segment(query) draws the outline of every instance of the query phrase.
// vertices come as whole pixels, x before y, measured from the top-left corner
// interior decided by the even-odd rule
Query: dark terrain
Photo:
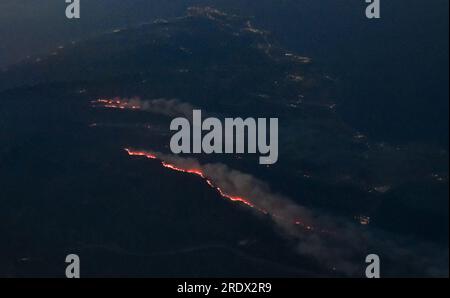
[[[396,144],[374,141],[346,122],[336,109],[342,87],[339,81],[327,75],[315,61],[286,49],[269,33],[256,27],[251,19],[210,9],[190,9],[187,16],[124,29],[74,44],[69,44],[48,56],[18,64],[0,74],[0,165],[1,219],[0,274],[9,276],[62,275],[65,254],[78,252],[84,259],[84,274],[96,276],[112,275],[179,276],[311,276],[348,275],[345,270],[298,253],[294,249],[295,243],[272,225],[270,218],[259,216],[244,206],[226,201],[197,177],[171,172],[144,158],[129,158],[122,149],[128,146],[167,152],[169,118],[151,113],[95,109],[91,108],[91,101],[98,98],[127,97],[178,99],[219,117],[278,117],[280,121],[280,161],[270,168],[258,166],[256,156],[200,156],[202,162],[219,162],[263,180],[275,191],[320,214],[343,219],[362,233],[377,233],[415,257],[427,259],[415,248],[425,246],[430,253],[430,263],[391,259],[389,250],[380,252],[388,261],[385,274],[400,276],[448,275],[448,151],[434,144]],[[361,226],[359,216],[371,217],[370,226]],[[362,275],[365,264],[361,261],[360,270],[349,275]],[[370,247],[370,241],[354,239]]]

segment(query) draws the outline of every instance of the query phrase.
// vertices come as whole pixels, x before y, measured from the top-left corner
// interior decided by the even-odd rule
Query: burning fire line
[[[160,161],[162,166],[168,169],[179,172],[186,173],[198,176],[205,180],[206,183],[212,188],[218,191],[221,196],[233,202],[241,203],[258,211],[264,214],[269,215],[280,220],[287,220],[275,214],[270,213],[266,210],[259,208],[248,199],[241,197],[228,194],[219,187],[215,185],[213,181],[206,176],[201,170],[197,169],[184,169],[176,166],[172,164],[166,162],[162,160],[156,155],[148,152],[142,151],[136,151],[131,149],[125,148],[125,150],[129,156],[141,156],[146,158]],[[288,221],[294,224],[301,227],[308,231],[312,231],[316,229],[313,227],[305,223],[298,219]],[[321,232],[327,232],[322,230]]]
[[[318,232],[331,235],[335,235],[335,233],[331,231],[313,226],[299,219],[286,218],[258,207],[248,199],[244,198],[245,197],[231,195],[227,193],[219,187],[199,169],[186,169],[178,167],[161,159],[157,155],[143,151],[138,151],[126,148],[125,150],[129,156],[142,156],[151,159],[160,161],[161,165],[166,168],[175,171],[195,175],[201,177],[209,186],[217,191],[222,197],[231,201],[243,204],[273,218],[288,224],[292,224],[301,228],[306,231],[311,232],[315,231]],[[91,101],[91,106],[94,108],[101,108],[127,110],[142,110],[143,106],[141,105],[139,100],[127,99],[122,99],[118,97],[115,97],[111,99],[102,98]],[[98,126],[95,122],[91,127]]]
[[[264,210],[258,208],[253,204],[249,201],[243,198],[229,195],[222,191],[219,187],[215,186],[211,180],[205,176],[201,170],[193,169],[183,169],[175,166],[164,161],[161,161],[161,163],[164,167],[174,171],[191,174],[199,176],[205,180],[207,184],[218,191],[222,197],[226,198],[234,202],[240,202],[252,208],[254,208],[268,215],[268,212]],[[153,154],[141,151],[134,151],[130,149],[124,149],[130,156],[144,156],[149,159],[160,160],[157,156]]]
[[[233,202],[241,203],[258,211],[264,214],[269,215],[278,220],[296,225],[308,231],[312,231],[316,230],[314,227],[298,219],[287,219],[273,213],[271,213],[264,209],[259,208],[248,199],[238,196],[228,194],[219,187],[199,169],[187,169],[181,168],[162,160],[154,154],[143,151],[136,151],[129,148],[125,149],[129,156],[142,156],[151,159],[160,161],[162,166],[168,169],[179,172],[191,174],[201,177],[210,187],[218,191],[221,196]],[[142,108],[138,101],[122,99],[118,97],[110,99],[102,98],[91,101],[92,107],[97,108],[117,109],[124,110],[141,110]],[[327,230],[319,230],[320,232],[329,233]]]
[[[141,106],[138,104],[134,103],[130,101],[121,100],[119,97],[112,99],[99,99],[91,101],[91,103],[94,108],[99,107],[104,108],[115,109],[119,109],[126,110],[124,109],[135,110],[140,110]]]

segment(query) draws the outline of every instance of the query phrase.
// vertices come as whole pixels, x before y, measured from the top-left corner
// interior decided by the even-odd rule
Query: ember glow
[[[187,173],[199,176],[205,180],[209,186],[216,189],[220,194],[221,196],[230,200],[234,202],[240,202],[248,206],[259,210],[262,212],[267,214],[267,212],[263,210],[259,209],[253,204],[250,201],[240,197],[230,195],[221,190],[219,187],[215,186],[211,180],[205,176],[203,172],[201,170],[193,169],[184,169],[180,168],[168,163],[162,161],[162,165],[166,168],[176,171],[180,172]]]
[[[191,174],[196,175],[204,179],[208,185],[215,189],[219,192],[221,196],[230,200],[234,202],[239,202],[244,204],[252,208],[254,208],[266,214],[269,212],[259,209],[253,204],[249,200],[239,197],[230,195],[221,190],[219,187],[215,186],[213,182],[208,178],[204,174],[201,170],[197,169],[184,169],[168,163],[164,161],[161,161],[162,166],[168,169],[179,172]],[[136,151],[129,149],[124,150],[131,156],[143,156],[150,159],[159,159],[156,155],[146,152],[142,151]]]
[[[91,101],[91,107],[95,108],[108,109],[130,110],[137,111],[143,111],[166,116],[175,117],[184,116],[188,118],[192,117],[193,106],[188,103],[184,103],[176,99],[165,99],[163,98],[147,100],[142,100],[138,97],[125,98],[116,97],[112,98],[100,98]]]
[[[141,107],[138,103],[133,100],[125,100],[118,97],[116,97],[112,99],[101,99],[93,100],[91,103],[93,108],[103,108],[116,109],[127,110],[125,109],[132,110],[139,110],[142,108]]]
[[[260,212],[264,214],[269,215],[278,220],[280,220],[302,228],[307,231],[311,231],[316,230],[312,226],[299,219],[287,219],[274,213],[259,207],[255,204],[253,200],[240,196],[232,195],[228,193],[216,185],[216,183],[209,178],[205,174],[201,169],[193,168],[183,168],[179,166],[172,164],[160,159],[155,153],[151,153],[144,151],[133,150],[126,148],[125,150],[129,156],[138,156],[145,157],[149,159],[158,160],[160,161],[162,166],[168,169],[179,172],[195,175],[201,177],[210,187],[215,189],[222,197],[231,201],[243,204]]]

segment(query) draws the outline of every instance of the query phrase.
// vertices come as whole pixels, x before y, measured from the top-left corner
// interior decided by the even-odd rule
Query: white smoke
[[[195,159],[159,153],[152,153],[165,162],[184,170],[191,169],[199,170],[217,187],[228,195],[243,197],[254,205],[257,209],[267,211],[271,216],[279,231],[291,239],[296,240],[297,252],[305,256],[313,257],[320,263],[331,271],[335,270],[349,275],[364,276],[365,258],[368,254],[382,252],[385,258],[391,260],[396,264],[410,264],[405,268],[400,268],[401,274],[412,272],[429,275],[448,276],[448,250],[429,245],[417,246],[414,241],[410,241],[379,231],[371,231],[365,230],[346,219],[329,216],[302,206],[282,195],[272,192],[268,185],[253,176],[230,168],[223,164],[201,164]]]
[[[121,99],[121,102],[123,102],[130,106],[134,106],[139,107],[139,110],[145,111],[166,116],[173,117],[183,116],[187,118],[192,118],[192,112],[194,108],[193,106],[187,103],[182,102],[177,99],[164,99],[164,98],[149,100],[142,100],[136,97],[137,98],[125,99]]]

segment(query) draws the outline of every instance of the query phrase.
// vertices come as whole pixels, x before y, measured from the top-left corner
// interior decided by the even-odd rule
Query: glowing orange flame
[[[137,110],[142,109],[140,105],[131,100],[124,99],[123,101],[122,99],[115,97],[117,98],[111,99],[98,99],[91,102],[92,106],[95,107],[114,109],[122,109]]]
[[[250,201],[240,197],[229,195],[222,191],[219,187],[215,186],[213,182],[205,176],[205,175],[201,170],[197,169],[184,169],[168,163],[162,160],[161,163],[164,167],[174,171],[191,174],[196,175],[202,178],[206,181],[208,185],[214,188],[219,192],[221,196],[235,202],[240,202],[250,207],[258,209]],[[131,156],[143,156],[150,159],[159,159],[156,155],[146,152],[142,151],[134,151],[130,149],[126,148],[125,151]],[[267,211],[259,210],[261,211],[267,214]]]
[[[149,159],[157,159],[157,156],[146,152],[140,151],[133,151],[129,149],[126,148],[125,151],[131,156],[143,156]]]
[[[245,205],[261,212],[265,214],[269,214],[273,217],[281,220],[285,220],[279,216],[275,214],[271,214],[267,211],[259,208],[248,199],[239,196],[235,196],[225,193],[220,187],[216,186],[214,182],[210,179],[199,169],[187,169],[181,168],[167,162],[161,160],[162,166],[166,168],[174,171],[196,175],[204,179],[209,186],[217,190],[222,197],[227,199],[233,202],[241,203]],[[129,156],[140,156],[155,160],[159,160],[158,156],[154,154],[143,151],[137,151],[126,148],[125,150]],[[316,230],[311,226],[298,219],[292,220],[294,221],[289,220],[288,222],[293,222],[291,223],[298,226],[308,231]]]
[[[229,195],[222,191],[219,187],[215,186],[211,180],[206,177],[204,173],[200,170],[196,169],[183,169],[167,163],[162,161],[162,165],[166,168],[176,171],[180,172],[187,173],[199,176],[205,180],[209,186],[213,187],[214,188],[219,192],[221,196],[235,202],[240,202],[246,205],[257,209],[254,204],[243,198]]]

